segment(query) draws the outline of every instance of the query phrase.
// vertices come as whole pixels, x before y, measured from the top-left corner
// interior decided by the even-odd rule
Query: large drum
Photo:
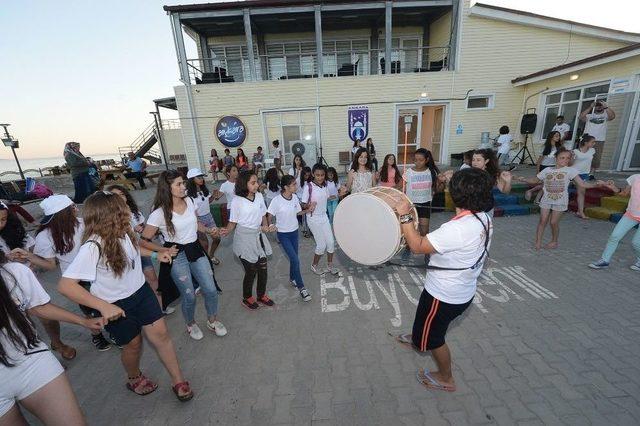
[[[404,199],[409,200],[405,194],[393,188],[381,187],[375,187],[359,193],[349,195],[339,203],[334,215],[333,226],[337,243],[346,255],[355,262],[365,265],[379,265],[389,260],[405,247],[405,240],[402,234],[398,216],[393,207]],[[413,208],[414,226],[418,227],[418,217],[415,208]]]

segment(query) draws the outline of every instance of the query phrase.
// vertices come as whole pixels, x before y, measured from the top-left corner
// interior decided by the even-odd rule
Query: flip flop
[[[436,379],[423,369],[419,369],[416,375],[417,380],[424,386],[429,389],[442,391],[449,392],[453,392],[456,390],[455,386],[445,385],[440,383]]]
[[[397,342],[406,347],[413,349],[415,349],[415,348],[412,341],[412,335],[409,333],[405,334],[395,335],[395,336],[390,333],[388,334],[392,336],[393,336],[396,342]]]

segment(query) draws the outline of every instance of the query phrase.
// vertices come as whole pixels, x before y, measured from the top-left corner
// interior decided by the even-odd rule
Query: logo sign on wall
[[[348,124],[349,138],[354,142],[357,140],[364,141],[368,135],[369,115],[369,108],[366,106],[350,106],[348,109]]]
[[[225,146],[231,148],[237,147],[241,145],[245,142],[247,135],[247,129],[243,122],[237,116],[225,116],[220,118],[215,127],[216,138]]]

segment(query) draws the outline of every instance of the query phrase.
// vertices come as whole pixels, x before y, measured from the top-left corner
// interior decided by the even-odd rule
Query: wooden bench
[[[344,173],[347,174],[350,166],[352,163],[352,155],[350,151],[343,151],[338,153],[339,157],[339,162],[337,163],[341,166],[344,166]]]
[[[103,189],[105,185],[121,185],[128,189],[135,190],[136,188],[134,184],[137,183],[137,179],[133,178],[127,178],[124,171],[120,170],[99,170],[100,178],[100,183],[98,189]],[[111,179],[107,178],[111,177]]]

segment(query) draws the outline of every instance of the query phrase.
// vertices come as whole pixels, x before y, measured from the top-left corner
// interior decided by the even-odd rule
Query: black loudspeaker
[[[522,116],[520,131],[521,134],[533,134],[536,128],[537,120],[537,113],[527,113]]]

